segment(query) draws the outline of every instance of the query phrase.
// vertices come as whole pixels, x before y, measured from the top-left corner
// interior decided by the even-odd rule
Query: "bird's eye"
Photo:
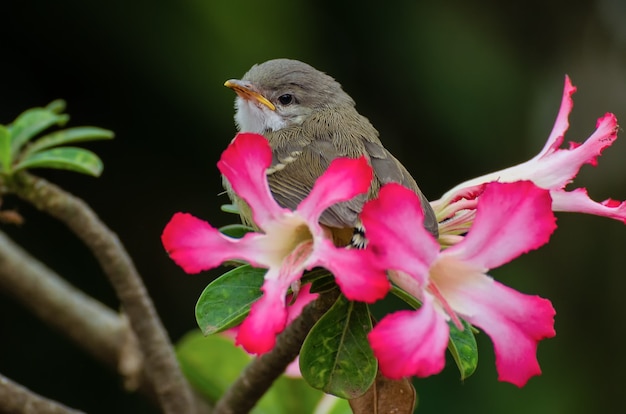
[[[283,105],[288,105],[294,102],[294,96],[290,94],[282,94],[278,99],[279,103]]]

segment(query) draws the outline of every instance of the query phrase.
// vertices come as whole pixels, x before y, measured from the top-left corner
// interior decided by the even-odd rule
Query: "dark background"
[[[86,200],[123,241],[143,277],[173,341],[195,328],[194,305],[201,290],[220,270],[196,276],[185,275],[164,253],[158,236],[173,212],[185,210],[223,226],[235,218],[218,210],[225,201],[215,162],[234,134],[232,92],[222,86],[226,79],[241,76],[252,64],[280,56],[301,59],[337,78],[380,132],[385,145],[410,169],[428,198],[435,199],[458,182],[529,159],[538,152],[550,132],[561,98],[564,75],[569,74],[578,89],[567,140],[582,141],[593,131],[597,118],[609,111],[626,120],[626,3],[622,0],[501,2],[488,0],[435,2],[411,1],[363,2],[220,1],[154,1],[5,0],[0,7],[0,123],[8,124],[23,110],[61,98],[67,100],[70,126],[95,125],[116,131],[116,140],[83,145],[99,153],[105,164],[104,174],[97,179],[66,172],[34,171]],[[475,375],[462,383],[452,363],[439,376],[415,381],[422,413],[578,413],[623,411],[626,363],[623,359],[626,227],[614,220],[570,214],[558,214],[559,228],[548,245],[490,274],[512,287],[551,299],[557,311],[557,337],[540,343],[538,355],[544,373],[522,389],[497,381],[491,342],[480,335],[481,362]],[[0,372],[44,395],[92,413],[154,412],[138,398],[123,392],[117,376],[90,360],[81,350],[34,318],[12,299],[0,291]],[[114,308],[119,304],[90,253],[64,227],[15,199],[7,198],[3,205],[18,208],[27,221],[19,230],[2,225],[3,230],[72,283]],[[626,147],[621,138],[600,160],[599,168],[585,166],[576,183],[587,188],[594,199],[626,198]]]

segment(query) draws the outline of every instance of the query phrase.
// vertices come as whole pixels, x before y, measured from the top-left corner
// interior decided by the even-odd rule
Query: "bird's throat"
[[[252,132],[262,134],[268,131],[276,131],[285,127],[287,122],[275,111],[271,110],[265,106],[253,101],[238,97],[236,100],[236,108],[235,121],[240,132]]]

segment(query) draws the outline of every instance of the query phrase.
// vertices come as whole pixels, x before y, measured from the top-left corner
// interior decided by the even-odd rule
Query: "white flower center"
[[[276,221],[268,228],[264,229],[266,234],[265,247],[268,257],[273,265],[280,266],[286,259],[293,261],[297,259],[298,263],[304,264],[312,249],[310,248],[302,250],[301,246],[309,243],[312,247],[313,240],[313,236],[306,222],[296,214],[289,214]],[[295,256],[289,257],[296,251],[298,252]]]
[[[429,288],[437,298],[440,304],[451,317],[455,319],[457,313],[462,316],[471,316],[473,312],[467,307],[467,298],[472,297],[472,293],[482,285],[491,281],[489,277],[484,274],[487,269],[481,269],[467,263],[451,255],[444,255],[439,257],[432,266],[430,270],[430,284]]]

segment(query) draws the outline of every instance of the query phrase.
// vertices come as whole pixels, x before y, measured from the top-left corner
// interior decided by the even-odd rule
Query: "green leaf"
[[[16,164],[14,167],[14,171],[31,168],[45,168],[64,169],[94,176],[99,176],[103,168],[102,162],[98,156],[92,152],[83,148],[71,147],[60,147],[38,152],[30,155]]]
[[[246,233],[254,231],[251,227],[241,224],[230,224],[232,225],[227,225],[220,228],[219,231],[224,234],[230,237],[239,238],[243,237]]]
[[[334,276],[330,275],[318,278],[314,280],[311,284],[310,293],[320,293],[328,291],[337,287]]]
[[[260,298],[262,294],[260,288],[263,283],[266,269],[253,268],[249,265],[244,265],[236,268],[224,274],[209,284],[202,293],[196,305],[196,320],[204,335],[216,333],[235,326],[241,322],[249,312],[251,304]]]
[[[0,124],[0,171],[9,172],[11,171],[12,156],[10,139],[11,139],[9,130],[4,126]]]
[[[58,114],[46,108],[33,108],[21,113],[9,127],[11,134],[11,145],[12,153],[16,154],[25,143],[42,131],[53,125],[63,125],[69,120],[69,116],[65,114]]]
[[[96,127],[75,127],[54,132],[46,135],[40,138],[25,150],[25,154],[31,154],[46,149],[57,146],[64,145],[72,143],[107,139],[111,139],[114,137],[114,133],[108,130]]]
[[[53,101],[46,105],[45,109],[54,113],[60,114],[61,113],[66,110],[66,102],[61,99],[57,99]]]
[[[450,338],[448,347],[459,370],[461,375],[461,379],[464,380],[473,374],[477,368],[478,360],[478,349],[475,337],[471,325],[467,322],[461,319],[464,328],[461,332],[452,321],[448,323],[450,327]]]
[[[191,332],[183,337],[176,346],[176,353],[182,370],[189,381],[200,393],[210,401],[216,401],[236,379],[244,368],[252,359],[250,355],[234,345],[233,340],[224,335],[217,335],[205,337],[199,332]],[[281,375],[253,409],[251,414],[290,414],[294,413],[311,414],[315,413],[338,414],[351,414],[351,410],[345,400],[324,401],[324,409],[316,409],[323,399],[328,400],[329,397],[307,385],[301,378],[289,378]]]
[[[236,205],[232,204],[225,204],[220,206],[222,211],[227,213],[238,214],[240,213],[239,210]]]
[[[372,328],[371,320],[367,304],[349,301],[341,295],[338,300],[324,316],[317,322],[309,333],[302,347],[300,357],[300,369],[305,380],[313,387],[345,399],[353,399],[365,393],[375,380],[377,372],[377,362],[367,340],[367,334]]]

